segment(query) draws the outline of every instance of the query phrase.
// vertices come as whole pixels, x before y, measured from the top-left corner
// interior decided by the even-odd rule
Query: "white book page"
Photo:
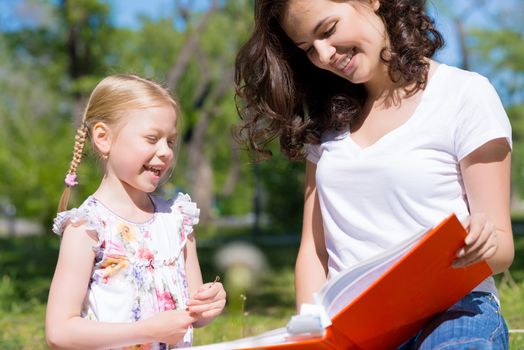
[[[409,251],[416,243],[418,243],[428,230],[424,230],[400,243],[390,250],[385,251],[368,260],[359,263],[348,269],[343,271],[328,282],[315,297],[315,303],[323,305],[329,317],[333,317],[356,298],[390,267]]]
[[[250,337],[243,338],[236,340],[200,346],[195,346],[188,348],[181,348],[184,349],[209,350],[229,350],[241,348],[246,348],[258,346],[265,346],[277,344],[290,343],[297,341],[299,339],[290,338],[286,328],[278,328],[258,335]],[[180,350],[180,348],[176,349]]]
[[[318,294],[314,294],[315,304],[322,306],[327,313],[329,318],[333,318],[337,313],[355,299],[390,267],[413,248],[429,230],[424,230],[398,244],[393,248],[375,256],[371,259],[364,261],[342,272],[328,281]],[[299,334],[295,335],[291,334],[287,328],[282,327],[258,335],[225,342],[192,347],[183,349],[208,350],[229,350],[289,343],[293,343],[300,340],[317,338],[323,335],[317,334],[308,333],[310,327],[304,331],[303,336]],[[319,327],[313,327],[315,331]]]

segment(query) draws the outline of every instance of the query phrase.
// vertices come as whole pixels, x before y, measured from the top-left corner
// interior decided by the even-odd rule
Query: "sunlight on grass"
[[[232,312],[226,307],[224,314],[219,317],[211,324],[202,329],[195,329],[195,345],[199,345],[232,340],[257,335],[276,328],[285,327],[291,316],[295,314],[294,301],[293,276],[293,269],[289,267],[276,271],[269,271],[262,276],[257,286],[250,292],[246,293],[243,310],[235,312]],[[241,299],[243,295],[228,295],[228,299],[236,298]]]
[[[505,283],[499,286],[499,291],[501,302],[502,311],[508,325],[509,329],[524,329],[524,281],[520,281],[519,283]],[[510,349],[524,349],[524,333],[510,333]]]
[[[29,308],[20,308],[24,311],[2,312],[0,318],[0,348],[3,350],[33,350],[48,349],[45,343],[44,326],[45,305],[41,304],[36,304]]]

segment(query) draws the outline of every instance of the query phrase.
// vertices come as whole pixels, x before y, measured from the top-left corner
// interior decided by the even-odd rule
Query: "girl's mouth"
[[[162,168],[160,167],[154,166],[150,166],[144,165],[143,168],[147,171],[149,171],[153,173],[157,176],[161,176],[160,175],[162,171]]]

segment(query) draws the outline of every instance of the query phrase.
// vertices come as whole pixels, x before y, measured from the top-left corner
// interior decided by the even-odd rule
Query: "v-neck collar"
[[[415,109],[409,118],[397,127],[391,130],[382,136],[373,143],[364,147],[360,145],[352,139],[350,129],[340,136],[347,140],[354,150],[358,152],[366,152],[378,147],[390,138],[403,131],[421,115],[423,115],[422,111],[426,103],[430,89],[432,90],[440,76],[442,71],[441,67],[445,64],[439,63],[434,72],[431,78],[428,82]]]

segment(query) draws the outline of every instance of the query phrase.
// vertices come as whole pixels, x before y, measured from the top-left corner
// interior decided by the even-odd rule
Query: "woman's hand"
[[[226,303],[226,293],[221,282],[210,282],[202,285],[190,299],[187,303],[188,311],[199,319],[196,326],[202,326],[210,321],[221,313]]]
[[[453,264],[454,267],[464,267],[493,257],[497,251],[499,244],[497,230],[493,222],[488,219],[485,214],[478,213],[469,216],[463,224],[468,233],[465,239],[464,244],[456,253],[457,259]]]

